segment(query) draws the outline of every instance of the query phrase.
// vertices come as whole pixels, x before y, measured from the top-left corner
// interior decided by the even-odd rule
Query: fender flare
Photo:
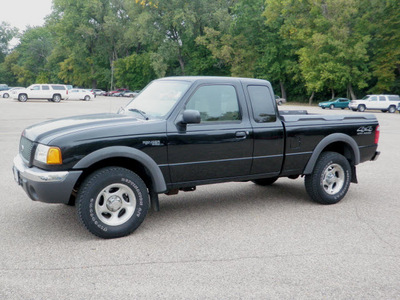
[[[137,161],[140,163],[149,171],[155,192],[160,193],[165,192],[167,189],[164,177],[159,167],[153,159],[148,155],[141,151],[137,149],[124,146],[111,146],[93,152],[84,157],[77,163],[73,167],[73,169],[83,169],[87,168],[96,163],[105,159],[118,157],[122,157],[132,159]]]
[[[320,142],[315,148],[303,172],[304,176],[305,175],[311,174],[318,158],[324,149],[329,145],[336,142],[341,142],[346,144],[350,146],[353,152],[354,156],[354,165],[358,165],[360,162],[360,152],[358,146],[356,142],[353,138],[348,135],[341,133],[333,133],[323,138]]]

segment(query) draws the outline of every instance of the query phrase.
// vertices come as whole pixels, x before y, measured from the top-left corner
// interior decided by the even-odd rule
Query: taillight
[[[375,144],[378,144],[380,135],[380,129],[379,125],[378,125],[375,130]]]

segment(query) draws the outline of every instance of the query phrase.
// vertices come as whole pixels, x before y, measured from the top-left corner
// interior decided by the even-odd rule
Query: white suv
[[[50,101],[56,102],[60,102],[61,100],[68,99],[68,90],[66,85],[58,84],[35,84],[30,86],[25,89],[18,90],[16,94],[12,98],[16,99],[21,102],[25,102],[29,99],[46,99]]]
[[[368,95],[360,100],[352,100],[349,104],[349,108],[355,111],[357,110],[361,112],[365,111],[366,109],[377,110],[381,110],[383,113],[388,111],[393,114],[396,110],[400,103],[400,99],[399,95]]]

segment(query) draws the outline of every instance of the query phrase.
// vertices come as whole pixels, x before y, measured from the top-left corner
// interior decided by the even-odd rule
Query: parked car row
[[[25,102],[29,99],[42,99],[54,102],[58,102],[69,99],[72,100],[83,100],[87,101],[95,98],[95,94],[88,90],[84,89],[78,89],[70,88],[71,86],[60,84],[34,84],[26,88],[21,87],[15,88],[2,92],[2,96],[6,98],[11,97],[21,102]]]
[[[137,96],[140,92],[139,90],[132,91],[124,88],[121,88],[119,89],[107,92],[105,92],[105,96],[125,97],[132,97],[132,98]]]
[[[361,99],[355,100],[350,100],[346,98],[335,98],[328,101],[320,102],[319,105],[322,109],[328,108],[332,109],[337,108],[343,109],[348,108],[354,111],[364,112],[366,110],[381,110],[382,112],[386,112],[393,113],[400,109],[400,99],[399,95],[388,95],[382,94],[380,95],[368,95]]]

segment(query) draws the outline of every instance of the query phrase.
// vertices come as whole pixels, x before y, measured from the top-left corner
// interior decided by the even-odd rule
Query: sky
[[[16,27],[22,32],[28,25],[33,26],[40,26],[44,25],[44,18],[51,13],[52,0],[0,0],[1,5],[0,14],[0,23],[4,21],[10,24],[11,26]]]

